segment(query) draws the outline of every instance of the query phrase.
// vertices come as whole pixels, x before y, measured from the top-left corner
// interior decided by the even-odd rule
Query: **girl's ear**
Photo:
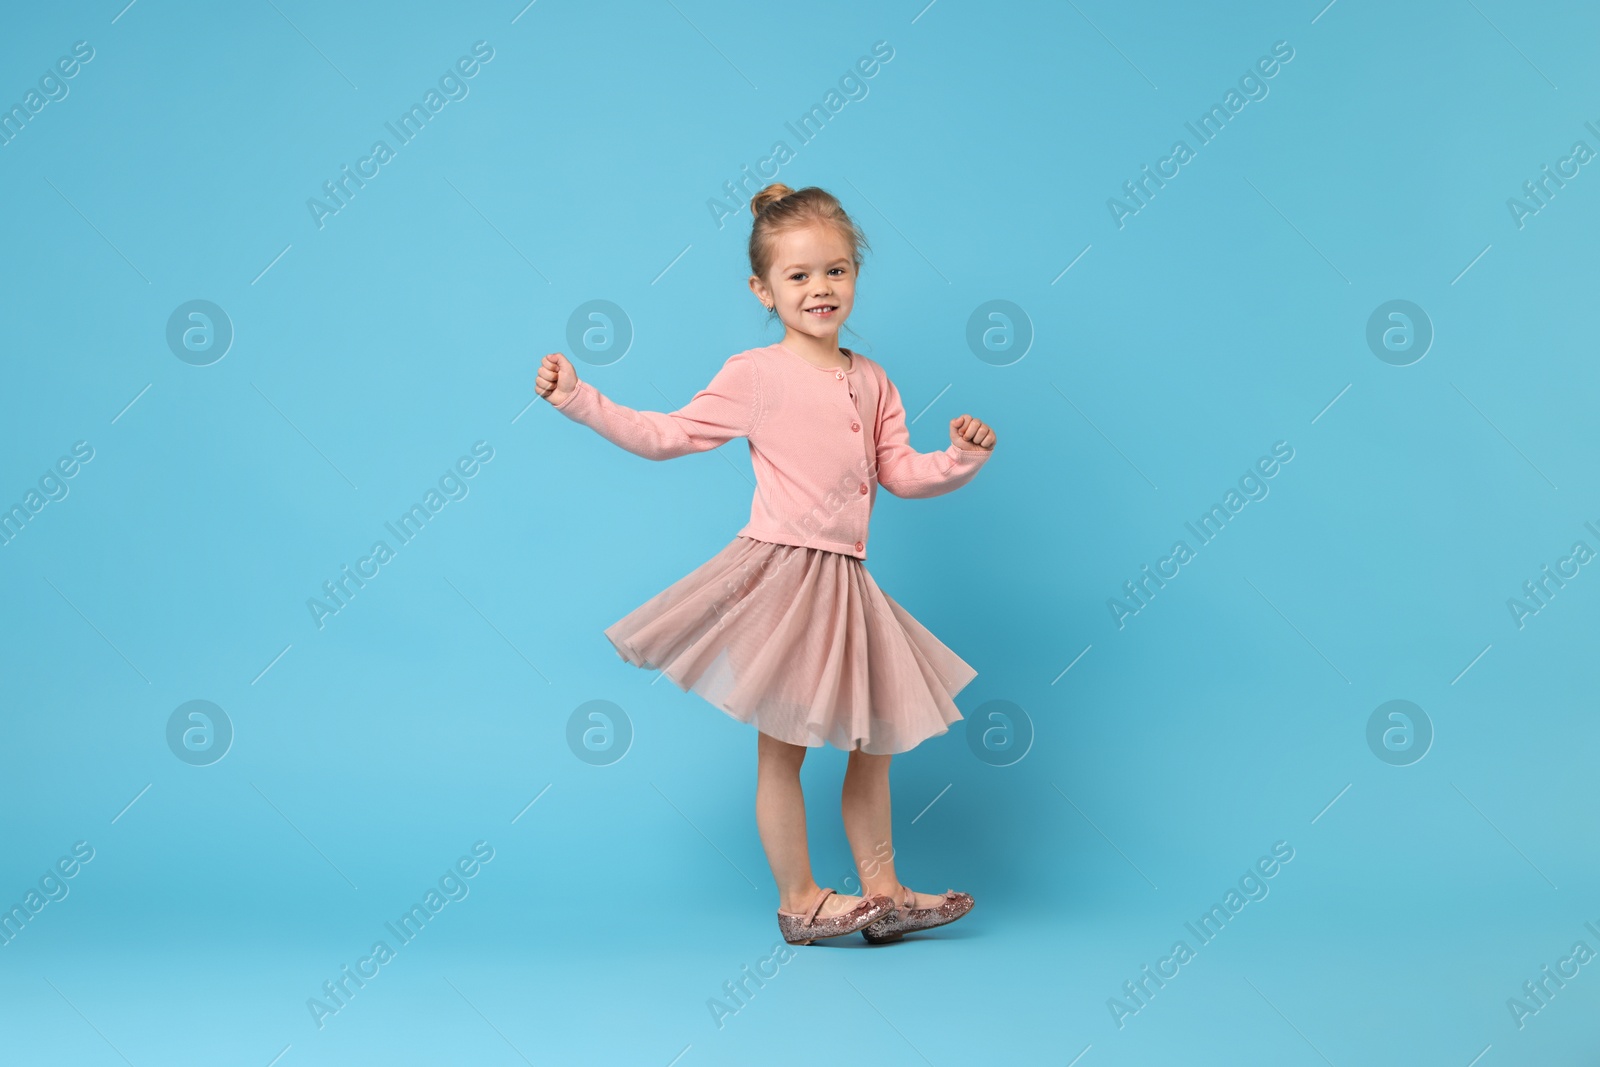
[[[749,277],[749,287],[763,305],[770,307],[773,302],[771,296],[762,280],[754,274]]]

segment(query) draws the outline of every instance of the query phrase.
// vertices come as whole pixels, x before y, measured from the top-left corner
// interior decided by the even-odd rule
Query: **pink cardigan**
[[[970,481],[993,452],[952,445],[938,452],[920,453],[911,448],[904,409],[898,391],[879,363],[851,350],[849,371],[815,367],[781,344],[736,353],[686,405],[671,413],[637,410],[612,402],[585,379],[556,409],[632,453],[656,461],[708,450],[736,437],[747,437],[757,485],[749,521],[737,534],[768,542],[816,547],[865,559],[870,515],[879,484],[900,498],[930,497],[952,491]]]

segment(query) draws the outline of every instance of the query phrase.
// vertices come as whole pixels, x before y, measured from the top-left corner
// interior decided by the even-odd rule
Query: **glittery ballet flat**
[[[858,931],[879,920],[894,915],[896,906],[887,896],[879,895],[866,898],[849,911],[831,917],[818,917],[827,897],[837,891],[831,888],[820,888],[806,913],[777,912],[779,926],[785,941],[791,944],[807,945],[815,940],[842,936]]]
[[[948,924],[967,914],[974,905],[974,899],[965,893],[948,890],[938,905],[926,908],[914,908],[915,892],[902,885],[903,901],[896,913],[862,928],[863,937],[871,944],[881,944],[897,940],[907,933]]]

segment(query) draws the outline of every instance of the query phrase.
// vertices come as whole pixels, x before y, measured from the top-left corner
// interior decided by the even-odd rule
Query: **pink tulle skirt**
[[[819,548],[770,543],[740,535],[703,564],[607,628],[604,633],[627,663],[664,673],[685,692],[695,692],[736,719],[789,744],[886,754],[904,752],[963,718],[952,699],[977,673],[878,587],[860,558]]]

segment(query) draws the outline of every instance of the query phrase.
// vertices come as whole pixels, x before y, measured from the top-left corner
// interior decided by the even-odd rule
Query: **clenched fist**
[[[565,356],[559,353],[551,353],[543,358],[536,376],[536,394],[554,404],[562,403],[576,388],[579,380],[575,370]]]
[[[978,451],[992,451],[997,437],[987,425],[966,413],[950,421],[950,435],[952,444],[965,450]]]

